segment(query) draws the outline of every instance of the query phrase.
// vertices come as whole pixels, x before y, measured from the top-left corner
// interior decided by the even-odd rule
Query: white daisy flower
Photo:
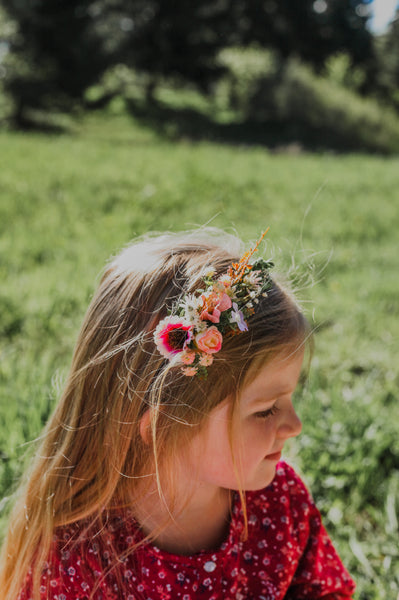
[[[203,277],[208,278],[212,278],[215,274],[216,272],[214,268],[212,267],[209,267],[205,268],[202,274]]]

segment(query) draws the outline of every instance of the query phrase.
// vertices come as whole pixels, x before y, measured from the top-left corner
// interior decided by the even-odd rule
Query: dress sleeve
[[[337,553],[323,525],[320,513],[307,489],[299,477],[289,466],[289,472],[290,486],[292,506],[297,520],[297,530],[302,551],[298,565],[286,596],[287,600],[321,599],[326,600],[350,600],[353,596],[355,585]]]

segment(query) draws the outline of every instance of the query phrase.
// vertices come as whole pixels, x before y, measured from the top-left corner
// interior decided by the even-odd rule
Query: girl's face
[[[292,396],[299,379],[303,358],[303,351],[298,351],[289,356],[278,356],[259,369],[253,379],[242,390],[233,431],[233,451],[237,468],[235,472],[229,440],[229,422],[231,410],[231,397],[227,398],[211,412],[202,431],[193,441],[191,446],[190,459],[186,461],[187,471],[186,476],[198,485],[238,490],[237,473],[243,490],[254,490],[261,489],[270,484],[275,475],[276,465],[281,456],[282,449],[287,439],[299,435],[302,425],[292,403]]]

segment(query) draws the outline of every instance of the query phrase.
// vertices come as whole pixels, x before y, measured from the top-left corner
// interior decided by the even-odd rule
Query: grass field
[[[70,133],[57,136],[0,133],[0,278],[0,491],[3,529],[13,487],[35,439],[54,405],[68,367],[74,340],[99,274],[107,258],[135,236],[149,230],[184,229],[208,223],[237,233],[246,241],[252,241],[269,225],[266,252],[296,283],[307,312],[316,329],[316,349],[308,385],[298,397],[298,410],[304,423],[303,435],[290,446],[290,457],[312,489],[328,529],[358,585],[356,599],[397,599],[399,588],[398,510],[399,486],[398,386],[399,326],[398,234],[399,226],[399,159],[365,155],[305,154],[278,154],[256,146],[232,146],[207,142],[169,141],[123,115],[84,118]]]

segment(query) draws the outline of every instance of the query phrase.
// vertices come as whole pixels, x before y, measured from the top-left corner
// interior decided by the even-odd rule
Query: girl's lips
[[[281,458],[282,453],[283,452],[279,451],[272,454],[267,455],[265,458],[266,459],[274,461],[279,461]]]

